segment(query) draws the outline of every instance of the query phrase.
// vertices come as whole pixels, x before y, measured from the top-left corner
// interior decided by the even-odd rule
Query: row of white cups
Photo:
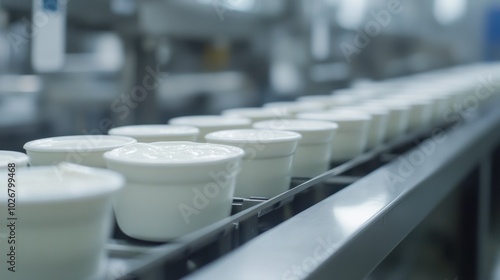
[[[17,249],[23,269],[18,271],[28,279],[41,279],[39,275],[47,275],[45,279],[95,279],[103,275],[106,265],[105,245],[112,226],[112,205],[120,229],[129,236],[148,241],[169,241],[229,216],[233,197],[273,197],[288,190],[292,177],[314,177],[328,170],[332,161],[337,163],[349,160],[378,145],[412,131],[434,127],[466,112],[470,113],[496,95],[495,84],[487,75],[499,73],[499,66],[478,64],[427,73],[381,82],[357,83],[353,88],[335,91],[332,95],[304,96],[292,102],[279,102],[269,103],[260,108],[240,108],[225,110],[220,116],[188,116],[171,119],[168,125],[148,125],[111,128],[108,135],[90,135],[57,137],[34,140],[25,144],[26,154],[4,151],[0,152],[0,169],[6,169],[5,162],[17,163],[15,188],[19,203],[16,214],[19,218],[17,236],[20,245]],[[8,196],[5,190],[0,195],[0,218],[3,222],[7,219]],[[2,253],[0,257],[0,266],[8,265],[9,257]],[[0,279],[7,275],[7,267],[0,267]],[[8,181],[8,177],[1,177],[2,183]]]

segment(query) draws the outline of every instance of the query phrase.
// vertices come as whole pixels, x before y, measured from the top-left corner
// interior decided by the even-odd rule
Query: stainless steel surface
[[[276,17],[281,15],[285,1],[279,0],[265,0],[249,1],[243,0],[231,2],[232,1],[157,1],[145,1],[140,3],[138,15],[139,21],[139,27],[141,31],[147,34],[166,34],[176,36],[187,36],[197,38],[212,38],[214,33],[233,38],[246,38],[254,36],[264,28],[264,19],[271,17]],[[245,2],[249,2],[250,9],[246,10],[237,9]],[[199,19],[193,22],[192,18]]]

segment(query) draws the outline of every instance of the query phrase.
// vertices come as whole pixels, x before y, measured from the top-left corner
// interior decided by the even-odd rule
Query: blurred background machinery
[[[99,122],[105,116],[113,121],[112,125],[139,123],[165,123],[168,118],[183,114],[213,114],[230,107],[260,105],[265,101],[292,99],[299,95],[329,93],[332,89],[346,87],[355,79],[381,79],[469,62],[498,57],[498,33],[494,27],[497,19],[493,1],[443,0],[410,1],[406,0],[308,0],[88,0],[2,0],[0,18],[0,74],[9,84],[0,88],[2,109],[2,142],[17,137],[32,138],[48,134],[52,135],[77,134],[100,127]],[[50,49],[48,61],[60,61],[49,68],[40,68],[39,62],[47,55],[41,55],[40,48]],[[28,132],[19,130],[20,124],[44,123],[41,130]],[[33,10],[34,3],[41,3],[43,7]],[[45,4],[49,9],[52,3],[56,9],[43,10]],[[20,149],[19,143],[8,148]],[[30,82],[15,83],[21,79]],[[54,33],[62,34],[51,38]]]

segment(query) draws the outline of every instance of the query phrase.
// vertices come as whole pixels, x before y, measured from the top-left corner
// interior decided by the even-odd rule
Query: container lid
[[[26,154],[18,152],[10,151],[0,150],[0,168],[6,168],[9,163],[15,163],[15,164],[24,166],[28,164],[29,160],[29,158]]]
[[[109,132],[110,135],[114,135],[135,136],[159,136],[172,135],[174,136],[195,135],[199,133],[199,129],[195,127],[191,126],[170,125],[162,124],[156,125],[140,125],[124,126],[111,129]]]
[[[198,116],[188,116],[173,118],[169,122],[170,124],[179,125],[183,125],[199,127],[227,126],[242,126],[251,124],[251,120],[247,118],[236,117],[230,116],[206,115],[202,115]]]
[[[76,200],[90,197],[99,196],[115,192],[122,188],[125,182],[123,176],[116,172],[110,170],[94,168],[68,163],[61,163],[54,166],[35,167],[20,169],[16,171],[15,184],[15,189],[17,196],[21,198],[21,203],[40,202],[66,201],[76,199]],[[0,193],[1,204],[6,202],[7,191]]]
[[[331,141],[334,135],[334,132],[338,129],[338,125],[336,123],[328,121],[311,120],[289,119],[285,119],[281,120],[275,120],[258,122],[254,124],[254,128],[261,129],[268,129],[281,130],[292,131],[300,133],[302,137],[301,143],[321,143]]]
[[[355,87],[353,88],[346,88],[333,90],[331,93],[332,96],[350,96],[354,95],[359,96],[363,96],[368,95],[366,96],[374,95],[378,93],[379,89],[375,88],[371,88],[365,87],[367,88],[359,87]]]
[[[205,139],[210,143],[215,143],[240,147],[245,151],[245,160],[256,158],[263,159],[281,157],[292,155],[295,151],[299,142],[302,138],[301,134],[295,132],[265,129],[238,129],[234,130],[228,130],[213,132],[206,135]]]
[[[331,101],[333,96],[329,95],[306,95],[297,98],[297,101],[304,102],[318,102]]]
[[[410,105],[406,102],[402,100],[394,99],[389,99],[385,98],[383,99],[379,99],[367,101],[368,102],[363,103],[364,106],[379,106],[386,109],[390,111],[405,111],[410,109]]]
[[[339,131],[357,130],[363,128],[365,125],[370,123],[372,118],[370,114],[358,110],[340,109],[316,113],[303,113],[298,115],[297,118],[301,119],[322,120],[336,122],[339,126]]]
[[[137,143],[119,148],[105,153],[104,156],[105,160],[125,164],[155,166],[160,165],[164,166],[183,165],[187,164],[190,165],[201,163],[215,163],[244,156],[244,151],[239,148],[230,146],[204,143],[198,143],[186,141],[171,141],[169,142]]]
[[[272,143],[295,142],[299,140],[303,137],[298,133],[290,131],[286,131],[266,129],[237,129],[235,130],[226,130],[209,133],[205,137],[206,140],[210,140],[221,141],[229,143],[250,143],[254,142],[261,143]]]
[[[283,111],[278,110],[268,107],[247,107],[245,108],[236,108],[224,110],[221,114],[228,116],[238,116],[246,118],[271,118],[275,117],[277,118],[281,118],[285,117],[289,115]]]
[[[301,102],[315,102],[322,103],[328,106],[336,106],[352,104],[353,103],[359,99],[359,96],[353,95],[311,95],[309,96],[304,96],[297,98]]]
[[[427,87],[421,86],[423,87],[417,87],[413,89],[409,92],[407,94],[408,96],[412,96],[414,98],[419,98],[431,100],[444,100],[448,98],[446,94],[442,94],[443,91],[438,89],[428,89]]]
[[[371,120],[371,116],[367,113],[363,112],[359,110],[339,109],[333,109],[329,111],[320,112],[316,113],[302,113],[298,115],[298,118],[303,119],[325,120],[330,121],[337,122],[341,127],[341,123],[350,122],[366,122]]]
[[[291,131],[332,131],[338,128],[338,125],[335,123],[327,121],[308,120],[302,119],[283,119],[281,120],[277,120],[263,121],[255,123],[254,127],[258,129],[286,130]]]
[[[356,105],[362,102],[378,98],[387,94],[387,91],[382,91],[379,89],[364,89],[356,88],[353,90],[347,91],[333,92],[334,96],[354,96],[357,98],[351,102],[350,101],[350,105]],[[349,102],[348,104],[345,105],[349,105]]]
[[[28,151],[47,152],[64,152],[77,150],[92,151],[105,151],[138,142],[136,140],[130,137],[123,136],[101,135],[77,135],[75,136],[68,136],[54,137],[35,140],[28,142],[24,145],[24,149]]]
[[[282,109],[285,113],[292,114],[298,113],[300,112],[315,111],[322,110],[327,107],[327,104],[326,104],[319,102],[308,102],[310,101],[296,102],[291,101],[287,102],[273,102],[264,104],[264,107],[269,108],[278,108]]]
[[[351,110],[355,110],[360,111],[373,115],[381,116],[388,115],[389,113],[387,109],[383,107],[372,104],[367,103],[363,103],[359,105],[355,105],[344,107],[342,107],[342,109]],[[337,109],[333,109],[333,111],[339,110]]]
[[[402,100],[403,102],[407,102],[408,104],[412,106],[415,105],[428,105],[432,103],[432,100],[424,97],[425,96],[421,96],[412,94],[396,94],[391,96],[391,98],[393,98],[397,100]]]

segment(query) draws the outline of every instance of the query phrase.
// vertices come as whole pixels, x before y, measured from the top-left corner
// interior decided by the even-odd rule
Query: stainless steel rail
[[[376,148],[315,178],[294,180],[294,187],[279,196],[266,200],[234,199],[233,215],[210,226],[166,244],[152,244],[130,240],[116,240],[107,247],[111,257],[109,279],[176,279],[182,277],[197,279],[280,279],[324,278],[325,274],[340,279],[361,279],[376,267],[385,257],[453,188],[462,177],[489,154],[500,139],[500,113],[490,104],[492,108],[480,111],[465,121],[407,135]]]

